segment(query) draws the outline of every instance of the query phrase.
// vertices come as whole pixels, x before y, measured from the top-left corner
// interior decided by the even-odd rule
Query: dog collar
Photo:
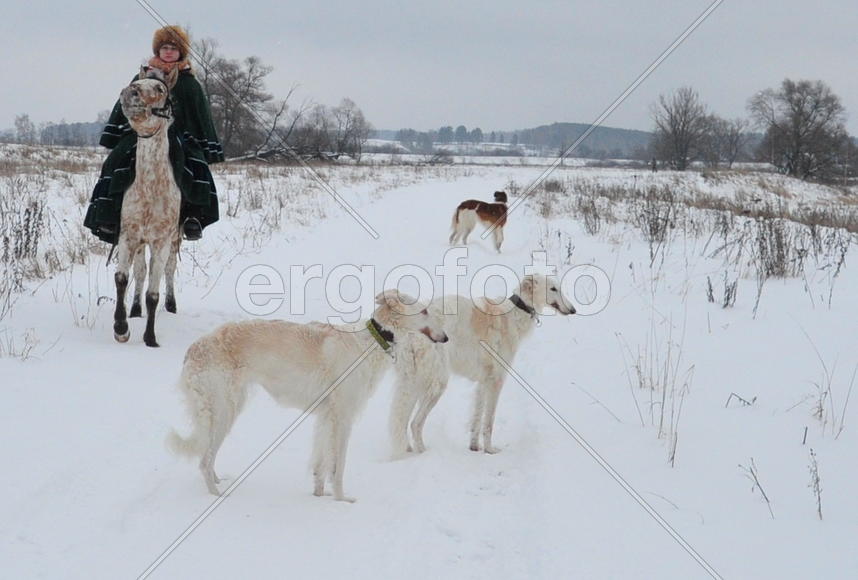
[[[536,315],[535,309],[525,303],[517,294],[513,294],[509,299],[514,305],[528,314],[532,317],[535,317]]]
[[[539,319],[537,314],[534,308],[526,304],[517,294],[513,294],[509,299],[514,305],[525,312],[533,319],[537,321],[537,324],[539,324]]]
[[[391,344],[394,340],[394,334],[390,331],[383,328],[374,318],[371,318],[367,321],[366,326],[370,333],[379,345],[385,352],[389,352],[392,346]]]

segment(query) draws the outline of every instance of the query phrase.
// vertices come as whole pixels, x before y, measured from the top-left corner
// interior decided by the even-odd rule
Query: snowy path
[[[308,420],[167,559],[151,578],[345,578],[613,578],[705,578],[705,572],[510,378],[501,397],[495,435],[502,452],[494,457],[468,451],[466,427],[473,388],[456,378],[427,424],[425,455],[389,462],[386,430],[391,381],[387,378],[354,429],[345,480],[347,492],[359,499],[353,506],[312,497],[308,461],[312,431]],[[350,197],[381,238],[375,241],[346,215],[331,216],[311,230],[275,240],[259,253],[235,256],[213,290],[184,279],[178,293],[179,315],[158,315],[160,350],[143,347],[141,320],[132,321],[132,340],[125,346],[112,342],[110,305],[98,310],[91,329],[71,324],[68,306],[52,298],[64,282],[49,282],[32,297],[20,301],[11,323],[60,341],[38,361],[0,360],[7,403],[0,407],[1,460],[7,469],[0,509],[0,558],[6,578],[126,578],[138,576],[211,502],[195,465],[170,456],[162,443],[168,428],[185,425],[184,412],[173,386],[187,345],[223,321],[248,317],[236,305],[233,290],[238,274],[249,265],[268,264],[286,274],[290,264],[315,265],[374,264],[378,284],[398,264],[418,264],[431,273],[443,258],[451,211],[464,197],[485,196],[505,182],[505,169],[491,177],[477,176],[453,182],[429,181],[388,192],[376,202]],[[773,352],[761,353],[758,371],[746,365],[742,375],[721,363],[734,355],[728,342],[759,332],[761,342],[778,334],[781,323],[711,311],[716,336],[689,338],[687,347],[698,366],[695,393],[686,403],[683,454],[676,469],[666,467],[664,445],[640,425],[626,381],[616,333],[646,332],[639,315],[647,303],[628,279],[628,262],[640,259],[641,249],[577,238],[576,261],[595,261],[616,278],[612,306],[600,317],[546,318],[517,358],[515,368],[631,482],[725,577],[808,577],[820,562],[834,562],[832,570],[858,569],[857,555],[844,552],[856,532],[856,501],[847,493],[854,470],[835,474],[835,461],[856,463],[855,435],[848,429],[829,455],[828,487],[833,507],[825,534],[817,534],[804,474],[788,485],[777,480],[772,463],[792,461],[789,474],[806,468],[795,460],[806,448],[768,454],[771,485],[788,497],[807,495],[807,509],[783,511],[783,521],[772,523],[734,466],[761,453],[771,423],[778,439],[794,437],[792,417],[783,410],[804,391],[789,391],[765,409],[756,408],[752,431],[713,441],[712,433],[725,433],[737,417],[722,410],[725,394],[814,369],[817,362],[772,370]],[[219,456],[219,472],[236,478],[299,413],[275,406],[264,393],[257,393],[237,423]],[[477,235],[469,248],[469,275],[486,265],[500,262],[520,273],[539,243],[541,221],[521,207],[507,228],[505,253],[498,257]],[[857,346],[846,317],[817,312],[795,313],[828,346]],[[309,285],[306,321],[332,315],[317,280]],[[112,294],[101,263],[89,273],[104,294]],[[698,328],[711,316],[700,299],[688,325]],[[796,550],[779,554],[771,542],[801,543]],[[80,271],[72,280],[80,289],[88,273]],[[217,236],[208,232],[203,244],[217,244]],[[718,416],[709,423],[695,422],[709,413]],[[596,405],[583,388],[610,410]]]

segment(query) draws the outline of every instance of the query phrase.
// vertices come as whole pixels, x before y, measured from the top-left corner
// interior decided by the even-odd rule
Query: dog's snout
[[[425,327],[420,329],[420,333],[424,334],[427,338],[433,342],[438,343],[445,343],[449,340],[447,335],[444,331],[439,332],[434,330],[429,327]]]

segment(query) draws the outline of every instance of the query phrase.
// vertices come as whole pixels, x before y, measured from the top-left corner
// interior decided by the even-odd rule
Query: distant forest
[[[532,128],[510,131],[497,131],[485,132],[478,128],[468,130],[463,124],[456,128],[448,126],[435,130],[422,132],[411,129],[402,129],[397,131],[375,130],[373,137],[380,140],[397,141],[404,147],[416,153],[426,153],[446,143],[454,144],[469,143],[475,146],[471,151],[476,154],[489,153],[494,147],[496,153],[537,154],[555,156],[575,143],[588,129],[590,125],[578,123],[553,123]],[[649,159],[649,145],[653,135],[648,132],[604,127],[597,127],[570,155],[574,157]]]

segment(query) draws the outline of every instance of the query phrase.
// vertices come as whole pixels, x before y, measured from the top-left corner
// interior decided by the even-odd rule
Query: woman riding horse
[[[154,57],[149,60],[148,65],[168,73],[175,69],[179,71],[177,83],[171,92],[171,105],[174,121],[170,129],[170,159],[176,181],[182,193],[181,221],[186,240],[198,240],[204,227],[217,221],[219,216],[215,184],[208,164],[224,161],[223,151],[213,124],[209,101],[192,71],[189,59],[190,43],[187,33],[178,26],[166,26],[156,31],[153,38]],[[84,223],[94,234],[104,241],[115,244],[118,239],[121,207],[124,194],[135,178],[135,156],[137,137],[117,102],[101,135],[100,144],[112,150],[103,165],[100,177],[94,189]]]

